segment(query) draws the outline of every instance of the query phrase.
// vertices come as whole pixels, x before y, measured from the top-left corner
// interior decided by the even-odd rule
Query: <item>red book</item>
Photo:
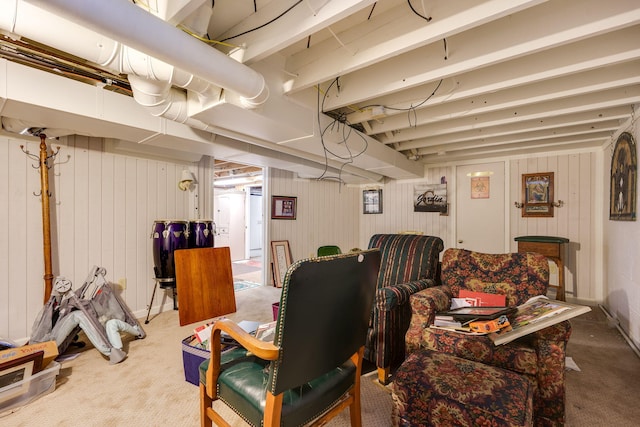
[[[459,298],[463,298],[468,300],[472,300],[472,305],[475,306],[506,307],[506,296],[499,294],[494,294],[472,291],[462,289],[459,293]]]

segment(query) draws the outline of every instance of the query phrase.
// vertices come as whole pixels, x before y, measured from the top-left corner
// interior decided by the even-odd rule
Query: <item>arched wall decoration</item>
[[[636,221],[637,187],[637,149],[635,141],[631,133],[623,132],[617,139],[612,158],[611,165],[610,196],[610,220],[627,221]]]

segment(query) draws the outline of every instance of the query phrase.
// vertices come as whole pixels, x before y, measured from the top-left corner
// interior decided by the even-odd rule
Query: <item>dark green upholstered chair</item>
[[[312,423],[321,425],[348,406],[352,426],[361,426],[360,399],[360,381],[366,333],[373,302],[380,262],[380,251],[373,250],[364,252],[322,257],[299,261],[289,267],[284,279],[274,342],[263,342],[248,334],[228,318],[214,323],[211,339],[212,346],[211,357],[200,365],[201,426],[211,426],[212,421],[219,425],[228,425],[212,407],[213,401],[219,399],[236,412],[240,417],[253,426],[300,426]],[[221,353],[220,334],[223,330],[238,341],[243,347]]]
[[[319,257],[324,256],[342,254],[341,250],[338,246],[332,245],[325,245],[327,246],[322,246],[318,248],[317,252],[317,256]]]
[[[365,349],[365,359],[377,364],[378,378],[381,383],[385,384],[389,381],[392,370],[398,367],[405,360],[405,334],[409,326],[412,312],[409,297],[413,294],[429,287],[436,285],[439,260],[439,255],[444,247],[442,239],[434,236],[407,234],[376,234],[371,237],[368,248],[378,248],[381,253],[381,266],[377,286],[376,298],[370,321]]]

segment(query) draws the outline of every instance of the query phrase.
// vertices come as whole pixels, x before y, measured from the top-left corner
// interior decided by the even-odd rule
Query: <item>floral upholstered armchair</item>
[[[379,248],[381,253],[381,265],[377,283],[377,290],[367,335],[364,358],[376,364],[378,371],[378,380],[384,384],[388,382],[392,368],[400,365],[405,357],[405,334],[409,325],[411,314],[409,296],[419,291],[435,285],[440,253],[445,246],[439,237],[407,234],[378,234],[371,236],[368,249]]]
[[[461,289],[466,288],[474,291],[505,294],[508,306],[521,305],[531,297],[546,294],[549,278],[548,261],[544,256],[534,253],[485,254],[462,249],[447,249],[443,254],[441,278],[442,285],[424,290],[411,296],[411,304],[413,312],[410,326],[406,335],[406,349],[409,354],[421,348],[431,349],[528,375],[536,384],[534,395],[534,422],[536,426],[558,426],[564,424],[565,390],[565,349],[571,333],[570,323],[565,321],[525,336],[506,344],[496,346],[487,336],[471,336],[428,327],[433,324],[435,313],[449,309],[452,297],[457,297]]]

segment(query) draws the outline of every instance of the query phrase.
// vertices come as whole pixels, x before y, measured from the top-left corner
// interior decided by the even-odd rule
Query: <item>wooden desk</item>
[[[558,268],[558,286],[550,285],[549,286],[557,288],[556,299],[561,301],[565,301],[564,259],[564,255],[565,249],[563,245],[569,243],[569,239],[559,237],[545,236],[521,236],[513,239],[518,242],[518,252],[534,252],[539,253],[545,256],[556,264]]]

